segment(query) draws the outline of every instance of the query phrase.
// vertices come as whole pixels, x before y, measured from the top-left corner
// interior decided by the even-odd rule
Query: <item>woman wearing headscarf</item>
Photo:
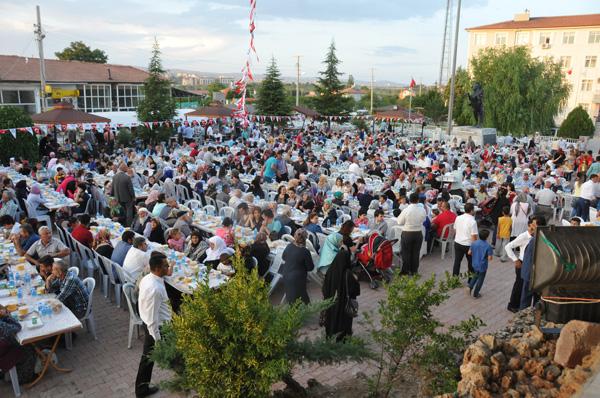
[[[100,255],[108,259],[110,259],[112,255],[114,249],[111,242],[111,237],[110,232],[106,229],[100,229],[96,235],[94,241],[94,250]]]
[[[532,213],[532,211],[527,200],[527,194],[521,191],[517,196],[510,209],[510,213],[512,220],[511,238],[518,236],[527,230],[528,223],[529,217]]]
[[[283,276],[287,304],[294,304],[299,298],[305,305],[310,302],[306,287],[307,287],[307,274],[314,269],[314,265],[310,251],[306,248],[307,232],[302,228],[297,230],[294,236],[294,242],[286,246],[282,255],[284,263],[280,272]]]
[[[267,235],[263,232],[259,232],[256,236],[249,250],[249,256],[256,258],[258,265],[257,264],[259,276],[264,276],[267,272],[269,268],[270,262],[268,258],[270,254],[270,249],[267,243]]]
[[[164,244],[166,243],[164,235],[164,230],[162,226],[158,217],[153,217],[150,221],[146,226],[144,233],[144,237],[148,238],[152,242],[159,244]]]
[[[192,231],[189,242],[186,246],[185,253],[186,257],[187,257],[194,261],[199,261],[204,256],[206,252],[209,247],[208,243],[202,239],[200,232],[196,231]]]
[[[21,211],[26,211],[25,200],[26,202],[29,192],[26,180],[19,180],[15,185],[15,196],[18,202],[21,209]]]
[[[37,214],[29,214],[30,217],[35,217],[38,215],[42,215],[47,213],[47,210],[43,207],[44,201],[41,195],[41,191],[38,184],[34,184],[31,189],[27,197],[27,201],[29,205],[30,209],[35,210]]]
[[[325,274],[339,251],[343,238],[341,234],[336,232],[329,235],[326,239],[321,250],[319,261],[317,268],[319,273]]]
[[[338,342],[343,341],[345,337],[352,335],[352,330],[353,316],[347,313],[346,308],[349,300],[355,300],[360,293],[360,286],[358,281],[351,269],[351,260],[352,254],[350,248],[346,245],[342,245],[326,273],[322,289],[324,299],[335,298],[334,305],[325,310],[324,323],[326,336],[330,338],[335,336]]]
[[[206,251],[206,257],[204,260],[204,264],[213,268],[217,266],[220,261],[220,255],[226,251],[227,247],[224,240],[218,236],[214,236],[210,238],[209,237],[208,242],[209,247]]]

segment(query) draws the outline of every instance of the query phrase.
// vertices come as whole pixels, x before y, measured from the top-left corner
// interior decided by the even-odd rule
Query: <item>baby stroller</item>
[[[479,206],[481,210],[476,216],[478,224],[487,227],[491,227],[494,223],[491,217],[491,213],[496,204],[497,198],[490,198],[480,203]]]
[[[392,275],[391,267],[393,260],[393,246],[398,240],[388,240],[381,236],[376,232],[370,235],[367,243],[363,245],[357,255],[357,262],[369,279],[371,288],[375,289],[380,285],[376,279],[382,279],[386,282],[390,282]]]

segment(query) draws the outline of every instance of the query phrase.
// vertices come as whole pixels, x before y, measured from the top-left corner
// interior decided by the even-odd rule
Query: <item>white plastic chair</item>
[[[221,209],[228,206],[227,203],[224,202],[219,200],[215,200],[216,206],[216,208],[220,210]]]
[[[9,371],[9,373],[14,393],[15,397],[20,397],[21,395],[20,386],[19,384],[17,371],[16,366],[13,366]]]
[[[117,307],[121,308],[121,290],[122,292],[121,286],[127,282],[135,284],[136,281],[124,268],[113,262],[113,268],[117,274],[119,282],[115,281],[115,293],[116,295],[115,300]]]
[[[95,340],[97,340],[95,320],[92,313],[93,292],[95,287],[95,279],[91,277],[83,279],[83,283],[88,293],[89,299],[87,309],[85,315],[79,320],[85,323],[88,329],[92,334]]]
[[[211,216],[215,216],[216,214],[216,207],[213,205],[205,205],[203,209],[206,214]]]
[[[270,296],[282,279],[282,275],[279,272],[280,267],[283,262],[282,257],[283,249],[279,249],[276,253],[274,258],[268,271],[272,275],[272,279],[270,283],[269,290],[269,294]]]
[[[187,207],[192,210],[195,210],[202,209],[202,205],[201,201],[195,199],[191,199],[184,203],[184,205]]]
[[[123,285],[122,289],[126,299],[129,311],[130,316],[128,338],[128,349],[131,349],[132,345],[133,333],[134,328],[136,328],[138,337],[139,339],[139,327],[143,325],[143,321],[142,321],[136,308],[137,297],[135,297],[135,285],[128,282]]]
[[[284,225],[283,227],[282,225],[282,230],[281,230],[284,235],[291,235],[292,233],[291,227]]]
[[[267,199],[270,203],[271,202],[275,201],[276,195],[277,197],[277,192],[275,191],[269,191],[267,195]]]
[[[444,226],[441,232],[441,238],[436,237],[433,241],[439,242],[441,246],[441,259],[444,260],[446,253],[446,249],[449,243],[451,244],[449,249],[453,250],[454,233],[455,233],[453,226],[454,226],[454,223],[448,224]],[[431,250],[433,252],[433,244]],[[446,236],[446,238],[443,237]]]
[[[347,221],[351,221],[351,216],[348,214],[343,214],[341,217],[342,223],[346,222]]]
[[[283,234],[281,238],[281,240],[282,240],[286,241],[290,243],[294,243],[295,241],[293,237],[289,234]]]
[[[39,214],[36,209],[33,208],[28,201],[24,201],[25,204],[28,216],[35,219],[39,222],[45,223],[48,227],[52,228],[52,224],[50,216],[48,215]]]
[[[77,267],[71,267],[68,269],[68,273],[72,273],[76,276],[79,277],[79,268]]]
[[[219,216],[222,217],[228,217],[233,219],[235,211],[235,209],[229,206],[224,206],[219,208]]]

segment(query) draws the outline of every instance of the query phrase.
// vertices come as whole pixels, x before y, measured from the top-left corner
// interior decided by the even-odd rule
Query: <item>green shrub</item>
[[[33,135],[26,131],[21,131],[17,130],[15,139],[9,131],[0,135],[0,162],[6,165],[11,157],[19,157],[23,159],[27,159],[31,162],[36,162],[39,158],[39,151],[38,140],[35,134]],[[34,125],[31,118],[23,109],[9,106],[0,106],[0,129],[8,129],[26,127],[30,127]]]
[[[450,291],[462,285],[458,277],[452,277],[447,272],[445,278],[437,283],[434,275],[421,282],[419,276],[397,275],[387,287],[387,300],[380,301],[378,310],[381,320],[379,325],[370,316],[366,317],[371,326],[371,334],[376,345],[378,354],[378,373],[369,381],[371,395],[377,397],[389,397],[396,383],[413,368],[426,379],[426,387],[425,396],[430,396],[449,391],[455,391],[459,369],[458,359],[473,338],[472,334],[484,323],[474,316],[456,325],[444,325],[433,316],[433,309],[439,306],[448,299]]]
[[[330,301],[317,304],[273,307],[270,302],[267,287],[256,271],[247,272],[240,256],[236,256],[234,263],[237,275],[217,290],[202,286],[197,289],[192,296],[185,297],[179,315],[174,315],[172,325],[174,336],[170,335],[157,343],[153,357],[161,366],[174,369],[177,374],[175,388],[193,390],[201,397],[266,397],[274,383],[282,380],[293,388],[302,389],[290,375],[294,363],[309,361],[331,363],[349,359],[359,360],[369,355],[361,340],[351,339],[345,344],[338,344],[334,341],[321,338],[311,341],[298,341],[299,331],[307,318],[330,305]]]
[[[143,126],[137,126],[136,131],[135,137],[140,139],[146,144],[158,144],[161,142],[167,142],[171,136],[173,131],[172,127],[162,126],[160,127],[156,126],[151,129],[147,127]]]
[[[558,137],[575,138],[577,139],[581,136],[589,136],[593,135],[595,128],[594,124],[587,111],[586,111],[580,106],[576,106],[568,115],[561,125],[558,131]]]
[[[118,144],[123,146],[124,147],[128,147],[132,141],[133,139],[133,134],[132,134],[130,129],[126,128],[120,128],[117,133],[116,140]]]

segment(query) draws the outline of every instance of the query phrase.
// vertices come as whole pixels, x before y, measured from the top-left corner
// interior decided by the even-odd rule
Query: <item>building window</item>
[[[542,45],[549,45],[551,42],[551,34],[549,33],[540,33],[539,40],[539,44]]]
[[[487,34],[485,33],[476,33],[475,36],[475,45],[481,47],[486,45],[487,38]]]
[[[591,44],[596,44],[600,43],[600,31],[590,31],[589,34],[588,43]]]
[[[90,84],[84,86],[84,108],[86,112],[99,112],[110,111],[112,110],[111,103],[111,89],[110,85],[100,84]],[[78,100],[78,107],[83,103]]]
[[[565,44],[574,44],[575,34],[575,32],[564,32],[563,35],[562,43]]]
[[[571,56],[561,56],[560,59],[560,64],[562,68],[570,68],[571,64]]]
[[[597,56],[586,56],[585,58],[585,62],[584,64],[586,68],[596,68]]]
[[[517,32],[516,35],[516,45],[528,45],[529,43],[529,32]]]
[[[592,89],[593,80],[589,79],[583,79],[581,83],[581,91],[584,92],[591,91]]]
[[[130,85],[124,84],[117,86],[117,106],[119,111],[132,111],[136,110],[139,102],[144,96],[142,92],[142,85]]]
[[[506,45],[507,39],[507,33],[496,33],[495,38],[495,45]]]
[[[5,105],[17,107],[22,109],[28,113],[35,113],[37,109],[36,110],[36,105],[35,94],[33,90],[0,90],[0,105]]]

